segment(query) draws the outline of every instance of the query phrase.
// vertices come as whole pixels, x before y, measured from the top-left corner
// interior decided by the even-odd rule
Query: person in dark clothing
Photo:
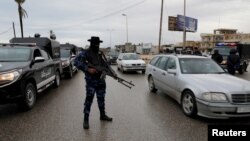
[[[196,46],[194,49],[193,55],[202,56],[202,54]]]
[[[93,37],[87,41],[91,42],[90,43],[90,48],[84,51],[83,51],[75,58],[75,62],[74,63],[77,68],[81,70],[85,73],[86,87],[86,96],[84,106],[84,120],[83,125],[84,129],[89,129],[89,118],[91,107],[94,97],[95,93],[96,93],[98,105],[100,113],[100,120],[107,121],[112,121],[112,118],[106,115],[105,110],[105,102],[106,84],[105,79],[101,79],[101,72],[99,72],[93,67],[104,67],[104,60],[100,51],[99,50],[100,43],[104,42],[100,40],[99,37]]]
[[[218,50],[214,50],[214,54],[212,55],[212,59],[219,64],[223,61],[223,59],[222,55],[220,55]]]
[[[227,59],[227,68],[229,73],[233,75],[235,74],[235,71],[239,69],[240,65],[240,59],[239,55],[235,54],[237,53],[237,50],[235,49],[231,49],[230,52],[230,54]]]

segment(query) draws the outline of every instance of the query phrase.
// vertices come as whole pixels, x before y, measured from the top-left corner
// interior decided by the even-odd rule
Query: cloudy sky
[[[121,15],[126,13],[128,20],[128,40],[134,44],[143,43],[152,43],[156,45],[158,44],[159,33],[160,15],[161,0],[52,0],[26,0],[22,6],[28,12],[28,18],[23,19],[24,25],[24,36],[32,36],[36,33],[40,33],[43,36],[49,36],[49,31],[53,30],[61,43],[73,43],[79,46],[84,46],[88,44],[87,40],[92,36],[99,36],[104,42],[101,47],[112,46],[119,44],[124,44],[126,41],[126,17]],[[192,17],[198,19],[198,31],[195,33],[187,33],[187,40],[200,40],[200,33],[212,33],[215,28],[229,28],[238,29],[238,32],[250,33],[250,0],[187,0],[186,16]],[[14,0],[0,0],[0,42],[7,42],[13,37],[12,22],[15,22],[17,36],[20,36],[19,18],[18,17],[17,5]],[[168,31],[168,16],[175,16],[178,14],[183,14],[183,7],[184,0],[164,0],[163,30],[162,41],[163,44],[182,42],[182,32],[176,32]]]

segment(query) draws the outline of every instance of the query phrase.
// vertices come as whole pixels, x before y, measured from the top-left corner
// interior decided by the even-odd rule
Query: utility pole
[[[128,44],[128,19],[126,14],[123,14],[121,15],[126,17],[126,30],[127,42]]]
[[[112,48],[112,41],[111,38],[112,40],[111,36],[112,38],[111,34],[113,30],[114,32],[114,29],[108,29],[108,30],[110,33],[110,48]]]
[[[13,27],[14,37],[16,38],[15,25],[13,21]]]
[[[160,53],[161,42],[162,28],[162,22],[163,12],[163,8],[164,0],[162,0],[161,7],[161,12],[160,21],[160,25],[159,38],[159,45],[158,52]]]
[[[186,0],[184,0],[184,21],[183,34],[183,50],[186,46]]]

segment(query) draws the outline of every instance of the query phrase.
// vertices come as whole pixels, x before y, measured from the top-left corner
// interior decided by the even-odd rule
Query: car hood
[[[65,57],[61,58],[61,61],[70,60],[70,58],[68,57]]]
[[[24,67],[30,64],[28,63],[30,62],[0,62],[0,72],[4,72],[16,69],[19,69]]]
[[[236,92],[249,91],[250,93],[250,81],[247,81],[236,77],[228,74],[185,74],[184,77],[185,80],[190,84],[190,83],[195,86],[204,89],[201,91],[213,92],[217,92],[232,93]]]
[[[146,63],[142,60],[123,60],[121,61],[125,64],[144,64]]]

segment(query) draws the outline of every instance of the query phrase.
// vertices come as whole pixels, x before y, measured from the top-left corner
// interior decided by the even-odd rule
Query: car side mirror
[[[176,69],[169,69],[166,71],[170,74],[174,74],[175,76],[177,72]]]
[[[43,57],[35,57],[34,63],[44,62],[45,60],[45,58]]]

